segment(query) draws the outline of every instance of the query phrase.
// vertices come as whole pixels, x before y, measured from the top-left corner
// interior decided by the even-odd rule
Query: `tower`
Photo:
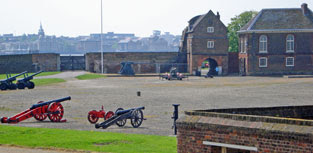
[[[45,35],[44,30],[43,30],[41,22],[40,23],[40,28],[38,32],[38,36],[41,37],[39,36],[44,37]]]

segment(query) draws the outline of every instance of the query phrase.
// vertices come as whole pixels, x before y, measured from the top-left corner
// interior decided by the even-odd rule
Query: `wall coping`
[[[204,116],[208,117],[225,118],[235,120],[245,121],[258,122],[276,123],[287,124],[298,125],[309,126],[313,126],[313,120],[300,119],[294,118],[275,117],[269,116],[262,116],[254,115],[236,114],[227,113],[211,112],[207,112],[196,110],[192,111],[185,111],[185,114],[191,116]]]

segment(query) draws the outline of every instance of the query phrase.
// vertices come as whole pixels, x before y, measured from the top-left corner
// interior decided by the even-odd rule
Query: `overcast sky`
[[[309,8],[313,8],[313,0],[103,0],[103,21],[104,33],[108,32],[123,33],[133,33],[137,36],[147,36],[151,35],[153,30],[161,30],[162,32],[169,32],[176,35],[180,35],[182,31],[187,25],[188,20],[197,15],[206,13],[211,10],[215,13],[220,11],[221,19],[226,26],[230,21],[231,18],[245,11],[250,10],[260,11],[263,8],[300,8],[302,3],[307,3]],[[100,33],[101,24],[100,9],[101,0],[1,0],[0,5],[0,35],[5,34],[12,33],[16,35],[37,33],[41,22],[47,35],[66,36],[71,36],[88,35],[91,33]]]

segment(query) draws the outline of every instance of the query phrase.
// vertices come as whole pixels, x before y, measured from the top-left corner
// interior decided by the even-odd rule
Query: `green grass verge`
[[[89,74],[85,74],[74,77],[80,80],[85,80],[94,79],[101,78],[105,78],[106,76],[101,74],[87,73]]]
[[[47,78],[43,79],[35,79],[31,81],[34,82],[36,86],[39,86],[52,84],[56,83],[67,82],[63,79],[57,78]]]
[[[100,132],[86,131],[70,130],[58,129],[36,128],[22,127],[8,126],[0,125],[0,144],[4,144],[22,146],[32,147],[49,148],[58,148],[76,150],[103,152],[126,153],[177,153],[177,143],[175,137],[160,136],[150,135],[128,134],[120,133]]]
[[[62,72],[43,72],[37,75],[36,76],[36,77],[40,76],[44,76],[53,75],[61,73]],[[6,74],[0,74],[0,79],[6,79]],[[25,76],[21,75],[23,76],[19,76],[18,78],[22,78]],[[11,76],[18,75],[16,74],[11,74]],[[27,75],[31,75],[35,73],[30,73]]]

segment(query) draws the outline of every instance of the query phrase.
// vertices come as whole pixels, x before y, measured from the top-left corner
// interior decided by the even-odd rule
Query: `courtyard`
[[[184,115],[184,111],[191,110],[197,110],[221,108],[256,107],[300,105],[312,105],[313,93],[313,78],[262,77],[240,77],[236,76],[218,77],[208,79],[201,77],[190,77],[182,81],[173,81],[161,80],[157,77],[111,77],[89,80],[79,80],[74,77],[86,72],[64,72],[55,76],[48,77],[63,77],[67,82],[43,86],[39,86],[32,90],[0,91],[0,116],[11,116],[29,108],[33,104],[39,101],[46,101],[71,96],[72,100],[61,103],[64,107],[65,111],[64,117],[68,121],[63,123],[52,123],[48,120],[43,122],[39,122],[32,118],[14,125],[18,126],[33,127],[55,128],[100,131],[157,135],[172,135],[173,131],[172,127],[173,121],[171,118],[173,113],[173,108],[172,104],[180,104],[179,111],[179,116]],[[121,107],[125,109],[143,106],[145,106],[144,115],[146,119],[139,128],[133,128],[128,120],[126,126],[121,128],[114,125],[106,129],[95,129],[94,125],[90,124],[87,119],[87,115],[90,110],[100,110],[103,104],[105,111],[114,111]],[[137,91],[141,91],[141,96],[137,96]]]

